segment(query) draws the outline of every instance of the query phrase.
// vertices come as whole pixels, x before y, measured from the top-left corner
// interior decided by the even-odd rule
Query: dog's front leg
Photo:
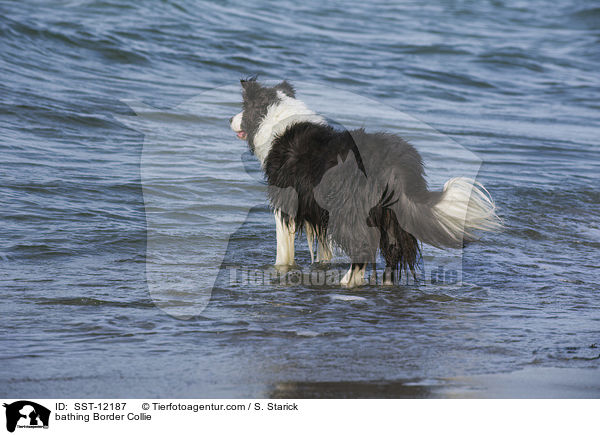
[[[295,249],[294,245],[295,233],[295,224],[291,219],[288,226],[285,221],[280,210],[278,209],[274,212],[276,224],[277,252],[275,266],[293,266],[295,263]]]

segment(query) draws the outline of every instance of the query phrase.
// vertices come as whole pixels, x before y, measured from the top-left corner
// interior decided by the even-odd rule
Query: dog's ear
[[[243,79],[240,81],[242,88],[242,94],[244,99],[250,99],[255,97],[259,93],[262,88],[260,84],[256,80],[256,75],[247,79]]]
[[[274,88],[281,91],[285,94],[290,97],[295,98],[295,90],[291,84],[285,80],[275,86]]]
[[[240,80],[241,85],[244,90],[251,86],[253,86],[257,84],[257,76],[255,75],[248,77]]]

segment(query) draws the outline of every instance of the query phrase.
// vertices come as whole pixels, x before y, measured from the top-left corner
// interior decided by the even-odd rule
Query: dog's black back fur
[[[411,145],[394,136],[382,134],[367,134],[363,130],[339,131],[329,126],[305,122],[301,122],[291,126],[281,135],[275,139],[264,163],[265,174],[269,185],[279,188],[270,190],[270,202],[275,209],[288,210],[289,199],[286,188],[292,188],[297,194],[297,206],[294,217],[284,213],[284,219],[293,221],[300,232],[306,222],[314,228],[319,239],[325,244],[329,230],[335,231],[330,238],[350,256],[353,263],[360,266],[366,262],[375,262],[378,246],[386,262],[385,278],[391,280],[399,278],[398,274],[404,269],[414,271],[420,252],[417,239],[403,229],[389,206],[396,193],[386,186],[380,196],[372,201],[374,205],[364,213],[354,213],[355,203],[348,200],[330,207],[343,217],[340,226],[330,229],[330,211],[321,206],[337,194],[335,183],[326,183],[325,187],[321,184],[325,174],[336,169],[341,161],[347,161],[350,153],[356,162],[357,175],[368,179],[370,175],[365,168],[362,157],[356,142],[360,142],[360,150],[369,150],[392,138],[401,145],[407,160],[411,165],[419,182],[410,184],[413,189],[421,187],[428,193],[422,173],[421,157]],[[375,239],[363,230],[366,226],[376,230],[379,237]],[[357,192],[361,201],[369,202],[363,196],[369,192]],[[317,189],[326,190],[320,192],[321,200],[317,201],[315,194]],[[356,215],[361,222],[354,222],[346,217]],[[351,182],[350,177],[346,176],[346,181]],[[374,149],[379,153],[383,149]]]

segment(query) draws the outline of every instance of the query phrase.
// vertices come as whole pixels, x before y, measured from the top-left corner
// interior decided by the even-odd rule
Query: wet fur
[[[457,178],[449,181],[441,192],[429,191],[425,179],[422,159],[414,147],[398,136],[384,133],[368,133],[361,129],[349,131],[335,129],[296,99],[294,88],[285,81],[271,88],[261,86],[255,79],[242,80],[244,102],[240,128],[246,133],[250,150],[255,153],[261,162],[269,187],[269,199],[282,228],[296,232],[308,227],[323,245],[335,244],[351,257],[352,267],[342,282],[347,285],[360,284],[367,263],[375,263],[379,251],[387,263],[383,282],[390,283],[399,280],[402,270],[414,272],[420,253],[419,240],[438,247],[459,247],[475,238],[472,230],[491,230],[499,227],[499,221],[494,212],[494,206],[483,186],[473,180]]]

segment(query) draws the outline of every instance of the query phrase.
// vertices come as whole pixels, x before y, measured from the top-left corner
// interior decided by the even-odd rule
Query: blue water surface
[[[313,396],[355,397],[369,385],[392,385],[387,389],[369,389],[367,394],[390,397],[401,395],[393,386],[408,380],[432,380],[537,367],[598,368],[600,353],[600,188],[598,148],[600,133],[600,9],[591,3],[562,0],[406,2],[251,2],[66,0],[62,1],[0,2],[0,348],[0,397],[200,397],[301,396],[308,386]],[[180,289],[182,301],[198,290],[211,296],[203,310],[183,320],[157,307],[153,289],[178,287],[172,276],[219,268],[222,259],[210,245],[239,214],[244,218],[227,250],[227,265],[259,270],[274,263],[274,223],[265,198],[258,165],[244,156],[246,146],[229,131],[227,119],[239,110],[238,80],[253,73],[266,80],[286,79],[365,98],[422,122],[482,160],[478,178],[493,195],[506,228],[463,250],[461,285],[368,286],[357,289],[273,282],[256,285],[231,284],[221,273],[216,285],[204,274],[196,289]],[[364,106],[348,104],[341,121],[369,127],[372,121],[402,133],[404,127],[387,125]],[[169,249],[187,262],[167,261],[152,243],[171,230],[181,239]],[[332,102],[325,95],[298,85],[298,92],[323,107]],[[432,181],[455,168],[442,161],[429,167]],[[299,247],[298,262],[309,271],[307,247]],[[428,142],[407,128],[414,146],[426,148]],[[176,110],[191,101],[203,110]],[[141,112],[145,125],[128,120]],[[154,208],[147,208],[149,197],[162,201]],[[147,156],[157,165],[145,172]],[[182,176],[189,184],[167,181]],[[427,388],[410,394],[427,397]]]

